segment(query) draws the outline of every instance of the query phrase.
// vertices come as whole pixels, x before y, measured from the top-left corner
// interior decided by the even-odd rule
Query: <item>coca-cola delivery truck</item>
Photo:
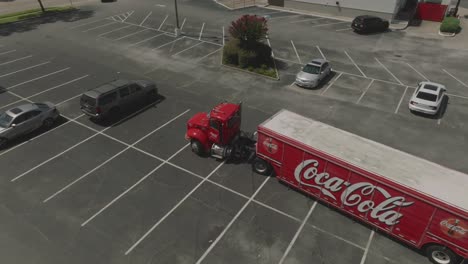
[[[215,107],[208,113],[196,113],[187,123],[186,139],[191,142],[192,151],[200,155],[208,155],[221,159],[245,159],[252,163],[252,167],[255,172],[265,175],[272,173],[281,181],[326,203],[416,248],[422,249],[431,262],[439,264],[458,264],[468,257],[468,175],[441,166],[428,161],[286,110],[280,111],[259,125],[255,133],[249,134],[241,131],[241,104],[223,102]]]

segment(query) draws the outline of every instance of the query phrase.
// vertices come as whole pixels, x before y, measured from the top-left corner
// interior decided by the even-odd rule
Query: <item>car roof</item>
[[[306,64],[318,66],[324,65],[322,64],[326,62],[326,60],[319,58],[318,59],[314,59],[312,60],[308,63]]]
[[[440,84],[432,82],[421,82],[421,87],[419,91],[420,92],[422,91],[427,93],[434,94],[438,94],[439,92],[444,86]]]
[[[25,104],[17,106],[6,111],[10,116],[15,117],[21,114],[22,113],[37,109],[38,109],[38,106],[34,104],[30,103],[29,104]]]
[[[123,79],[118,79],[113,81],[112,81],[97,87],[93,89],[86,92],[85,94],[92,97],[97,97],[98,95],[106,93],[111,91],[117,88],[121,87],[130,83],[133,83],[129,80]]]

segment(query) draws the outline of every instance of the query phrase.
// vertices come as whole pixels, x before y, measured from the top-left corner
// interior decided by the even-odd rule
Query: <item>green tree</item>
[[[232,22],[229,28],[229,32],[232,37],[239,40],[241,42],[241,46],[250,46],[254,45],[262,40],[266,38],[268,30],[267,21],[264,17],[260,17],[255,15],[244,15],[237,20]]]

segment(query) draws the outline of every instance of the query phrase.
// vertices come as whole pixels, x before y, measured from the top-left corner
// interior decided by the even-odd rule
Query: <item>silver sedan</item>
[[[45,103],[30,103],[17,106],[2,113],[0,113],[0,147],[4,146],[8,141],[18,137],[32,132],[42,127],[47,128],[51,128],[60,115],[60,113],[52,103],[47,102]]]
[[[305,65],[302,69],[296,76],[295,84],[301,87],[314,88],[318,86],[323,79],[324,79],[331,73],[332,69],[328,61],[321,59],[315,59]]]

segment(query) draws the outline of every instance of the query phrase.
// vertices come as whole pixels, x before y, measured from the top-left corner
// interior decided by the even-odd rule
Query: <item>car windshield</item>
[[[7,128],[11,121],[12,121],[13,117],[12,117],[6,113],[2,113],[0,116],[0,127]]]
[[[320,67],[313,65],[308,64],[304,66],[303,71],[307,73],[314,74],[319,74],[320,72]]]
[[[426,100],[429,101],[434,101],[432,102],[436,101],[437,97],[437,95],[429,93],[423,92],[419,92],[416,97],[420,99]]]

